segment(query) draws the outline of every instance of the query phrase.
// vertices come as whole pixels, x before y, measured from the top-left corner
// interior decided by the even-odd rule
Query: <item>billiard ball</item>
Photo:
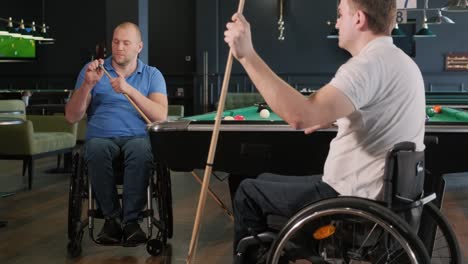
[[[432,107],[433,111],[436,113],[441,113],[442,111],[442,107],[440,105],[436,105]]]
[[[432,117],[436,114],[433,108],[429,108],[427,109],[426,110],[426,114],[430,117]]]
[[[235,117],[234,115],[234,120],[236,120],[240,121],[245,120],[245,117],[241,115],[236,115]]]
[[[260,103],[256,104],[257,106],[257,112],[259,112],[264,109],[267,109],[268,107],[269,106],[265,103]]]
[[[265,119],[269,118],[270,114],[269,110],[267,109],[262,109],[260,112],[260,117]]]
[[[231,120],[234,120],[234,117],[232,116],[225,116],[223,120],[229,120],[227,121]]]
[[[425,119],[426,122],[429,122],[430,121],[430,117],[426,114]]]

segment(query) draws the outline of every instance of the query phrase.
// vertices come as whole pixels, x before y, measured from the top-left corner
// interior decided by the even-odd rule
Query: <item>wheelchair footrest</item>
[[[98,239],[96,239],[95,242],[96,243],[100,245],[107,246],[121,246],[122,244],[122,242],[121,241],[115,242],[105,242],[101,241]]]

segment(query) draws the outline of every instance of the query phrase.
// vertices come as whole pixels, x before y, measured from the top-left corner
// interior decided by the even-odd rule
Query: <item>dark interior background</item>
[[[148,18],[148,25],[140,25],[148,33],[147,54],[147,62],[161,70],[166,78],[170,103],[186,105],[186,114],[201,113],[204,103],[212,110],[217,100],[225,68],[228,50],[222,38],[225,25],[237,8],[238,1],[216,0],[141,0],[137,1],[119,0],[90,0],[70,1],[48,0],[14,0],[0,8],[0,18],[12,17],[16,20],[23,19],[28,23],[35,20],[36,24],[47,23],[50,33],[57,41],[51,45],[37,45],[37,60],[29,62],[0,63],[0,89],[72,89],[79,70],[95,55],[96,44],[107,45],[107,52],[110,56],[110,40],[114,26],[125,20],[138,23],[142,15]],[[336,18],[336,1],[285,0],[285,41],[278,41],[278,0],[246,1],[245,15],[251,24],[255,48],[273,70],[297,89],[307,88],[317,89],[328,82],[338,67],[349,58],[348,54],[337,47],[337,39],[326,39],[327,34],[333,29],[325,23]],[[466,72],[445,72],[444,57],[449,52],[468,52],[468,36],[465,32],[468,25],[468,13],[444,13],[457,23],[453,25],[433,25],[429,28],[438,36],[434,38],[396,40],[401,47],[412,52],[415,60],[423,73],[428,91],[448,91],[465,92],[468,79]],[[229,92],[255,92],[254,87],[239,64],[234,62]],[[410,35],[421,28],[422,12],[414,11],[408,15],[416,23],[400,27]],[[443,0],[433,0],[429,2],[430,7],[441,7],[447,2]],[[183,96],[177,94],[178,89],[184,89]],[[143,3],[146,7],[142,12],[138,9]],[[202,100],[208,92],[208,103]],[[417,6],[422,7],[424,1],[419,1]],[[209,81],[204,85],[204,75]]]

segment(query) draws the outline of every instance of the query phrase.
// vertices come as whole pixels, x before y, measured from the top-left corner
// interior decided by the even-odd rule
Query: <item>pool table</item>
[[[323,129],[306,136],[303,131],[293,129],[273,112],[268,119],[260,118],[257,105],[238,109],[226,110],[223,116],[244,115],[245,121],[238,121],[222,120],[213,170],[224,171],[232,174],[255,175],[265,171],[289,175],[321,174],[329,148],[329,144],[336,134],[336,128]],[[194,169],[204,169],[214,124],[215,112],[201,115],[187,117],[181,120],[152,124],[148,129],[155,157],[160,162],[166,163],[171,170],[178,171],[190,171]],[[442,177],[444,173],[468,171],[468,114],[464,111],[442,106],[442,112],[432,115],[426,123],[426,135],[437,136],[439,140],[438,144],[429,146],[426,150],[426,166],[430,174],[426,177],[425,192],[435,192],[440,195],[444,187]],[[428,106],[426,113],[430,110]]]
[[[244,115],[245,121],[235,121],[222,120],[213,169],[230,173],[229,182],[231,195],[242,177],[235,177],[241,175],[256,175],[262,172],[271,172],[288,175],[321,174],[328,151],[330,142],[336,136],[336,128],[322,129],[306,136],[301,130],[294,130],[273,112],[267,119],[260,117],[257,106],[243,108],[225,111],[223,116],[229,116]],[[425,182],[425,191],[427,195],[433,192],[437,194],[437,203],[440,207],[444,186],[444,182],[442,177],[444,173],[468,171],[468,114],[464,111],[446,107],[440,107],[441,113],[432,113],[432,107],[428,106],[425,111],[431,115],[426,122],[426,136],[437,136],[439,144],[428,144],[425,152],[427,172]],[[151,124],[148,129],[154,154],[156,161],[166,164],[171,170],[188,172],[194,169],[204,169],[206,162],[216,113],[209,113],[201,115],[191,116],[181,120]],[[421,224],[420,233],[421,239],[431,251],[435,233],[433,223],[427,221]]]
[[[240,181],[247,176],[253,176],[263,172],[271,172],[288,175],[321,174],[328,151],[330,142],[336,136],[336,128],[322,129],[306,136],[303,131],[293,129],[274,113],[270,114],[269,118],[260,118],[257,105],[238,109],[224,111],[223,117],[241,115],[246,119],[242,121],[222,120],[213,170],[230,172],[229,183],[230,191],[232,195]],[[428,106],[425,111],[431,115],[426,119],[426,136],[437,136],[439,144],[428,144],[425,152],[427,173],[424,189],[427,195],[435,191],[437,195],[436,205],[441,206],[445,185],[442,175],[446,173],[468,171],[468,114],[464,111],[442,106],[439,113],[433,113],[432,106]],[[201,115],[191,116],[181,120],[151,124],[148,128],[154,155],[156,160],[168,166],[171,170],[188,172],[194,169],[204,169],[206,162],[216,113],[209,113]],[[428,221],[421,223],[420,232],[421,238],[431,252],[435,234],[435,224]]]
[[[247,119],[243,121],[232,121],[222,120],[221,129],[213,169],[238,174],[256,174],[267,171],[285,174],[299,174],[320,173],[328,151],[329,142],[336,134],[336,129],[325,129],[311,135],[306,135],[301,131],[293,129],[272,112],[268,119],[261,119],[256,106],[224,111],[224,116],[242,115]],[[188,117],[184,119],[170,122],[156,123],[149,128],[149,132],[156,159],[167,163],[172,170],[179,171],[190,171],[197,168],[204,169],[216,113],[207,113],[207,114]]]

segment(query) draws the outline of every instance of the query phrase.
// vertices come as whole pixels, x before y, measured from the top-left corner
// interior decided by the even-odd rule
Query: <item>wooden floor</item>
[[[65,174],[56,174],[44,173],[48,169],[53,168],[56,161],[52,158],[38,160],[36,170],[37,176],[34,183],[32,191],[19,191],[13,195],[0,199],[0,220],[9,220],[8,226],[0,229],[0,263],[4,264],[57,263],[105,263],[146,263],[185,263],[185,259],[189,246],[200,186],[189,173],[172,173],[174,218],[174,237],[170,241],[172,255],[168,257],[150,257],[143,246],[132,248],[101,246],[94,244],[85,233],[82,256],[73,260],[68,259],[66,251],[67,237],[68,185],[69,176]],[[200,235],[196,263],[231,263],[233,224],[227,215],[208,197]],[[444,212],[449,218],[454,227],[465,254],[468,252],[468,175],[456,175],[449,177],[446,198],[444,204]],[[10,191],[22,184],[21,169],[21,162],[0,161],[0,192]],[[227,183],[212,179],[212,188],[230,207]],[[96,227],[98,232],[100,228],[100,224]]]

